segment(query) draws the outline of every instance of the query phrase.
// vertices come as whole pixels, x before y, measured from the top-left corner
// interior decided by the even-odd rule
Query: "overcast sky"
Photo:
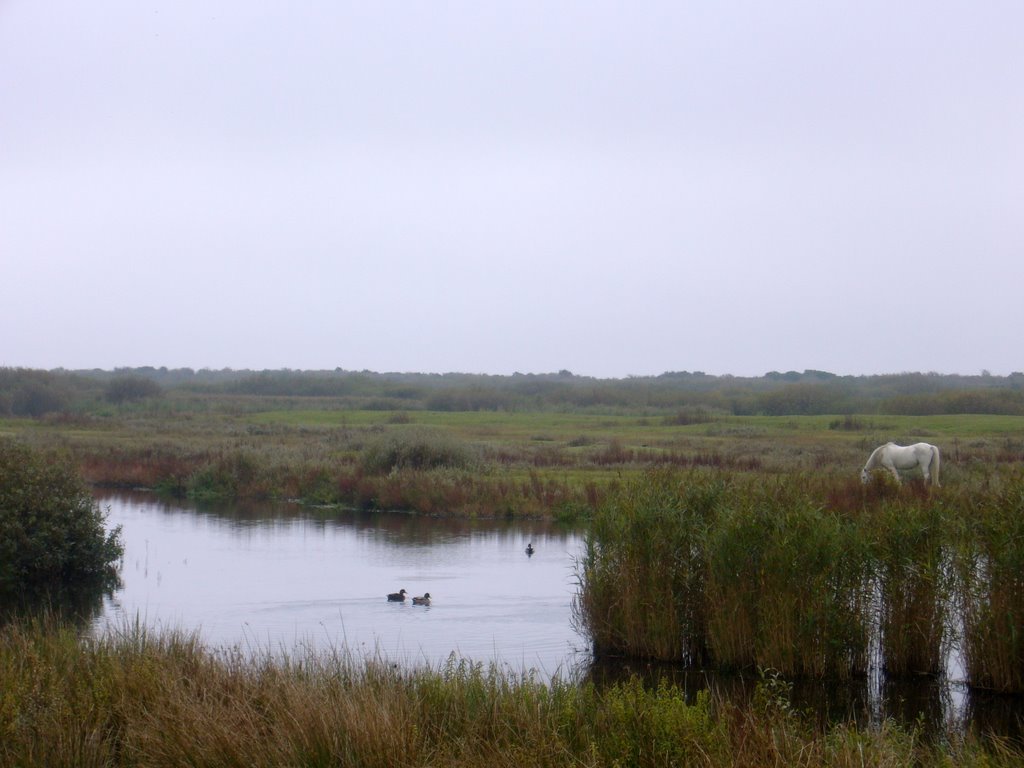
[[[378,2],[211,0],[0,0],[0,366],[91,368],[142,366],[497,373],[558,371],[612,378],[684,370],[740,375],[813,368],[847,375],[917,371],[1007,374],[1024,368],[1024,4],[1018,1],[802,2]]]

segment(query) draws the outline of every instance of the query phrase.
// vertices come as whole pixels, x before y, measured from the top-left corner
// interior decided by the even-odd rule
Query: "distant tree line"
[[[719,376],[687,371],[614,379],[602,379],[562,372],[508,375],[405,373],[336,370],[202,370],[141,367],[105,370],[42,370],[0,367],[0,416],[37,418],[53,413],[89,413],[113,408],[140,407],[168,396],[194,396],[209,400],[273,398],[330,400],[331,407],[386,410],[484,411],[581,411],[674,414],[683,420],[715,414],[756,415],[889,414],[918,415],[969,413],[1024,415],[1024,373],[997,376],[984,373],[974,376],[913,373],[845,377],[823,371],[771,372],[759,377]]]

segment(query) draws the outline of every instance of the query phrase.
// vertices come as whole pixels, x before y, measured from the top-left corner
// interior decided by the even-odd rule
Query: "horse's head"
[[[866,467],[861,470],[860,476],[862,484],[867,484],[870,478],[869,470]]]

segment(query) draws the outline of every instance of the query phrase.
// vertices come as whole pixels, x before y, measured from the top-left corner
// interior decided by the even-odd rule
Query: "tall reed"
[[[1024,474],[1019,472],[1003,481],[998,481],[990,492],[978,496],[970,506],[964,505],[969,515],[966,540],[960,549],[958,575],[964,626],[963,648],[969,684],[977,687],[1016,692],[1024,691]]]
[[[708,658],[706,600],[706,539],[708,527],[718,514],[718,506],[727,494],[727,482],[708,473],[689,475],[687,483],[680,483],[678,475],[662,470],[628,482],[599,507],[592,520],[578,574],[582,586],[574,613],[581,628],[590,635],[598,653],[622,653],[701,664]]]
[[[709,645],[717,665],[732,668],[754,667],[771,668],[789,676],[844,677],[863,674],[867,671],[869,630],[868,550],[860,529],[845,518],[823,509],[804,489],[797,478],[766,482],[748,491],[720,514],[708,539],[709,572],[706,598],[709,616]]]
[[[952,638],[949,633],[953,578],[950,554],[955,532],[951,526],[946,508],[938,499],[914,499],[902,496],[885,499],[865,512],[862,524],[871,532],[873,539],[875,576],[878,586],[879,629],[882,658],[886,673],[896,676],[925,674],[936,675],[942,671]]]

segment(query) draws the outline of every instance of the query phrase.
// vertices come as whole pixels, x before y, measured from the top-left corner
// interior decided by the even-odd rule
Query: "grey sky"
[[[744,375],[811,367],[846,374],[915,371],[1003,374],[1024,369],[1024,4],[1017,2],[464,2],[253,2],[249,0],[0,0],[0,365],[38,367],[329,368],[502,373],[556,371],[615,377],[687,370]]]

